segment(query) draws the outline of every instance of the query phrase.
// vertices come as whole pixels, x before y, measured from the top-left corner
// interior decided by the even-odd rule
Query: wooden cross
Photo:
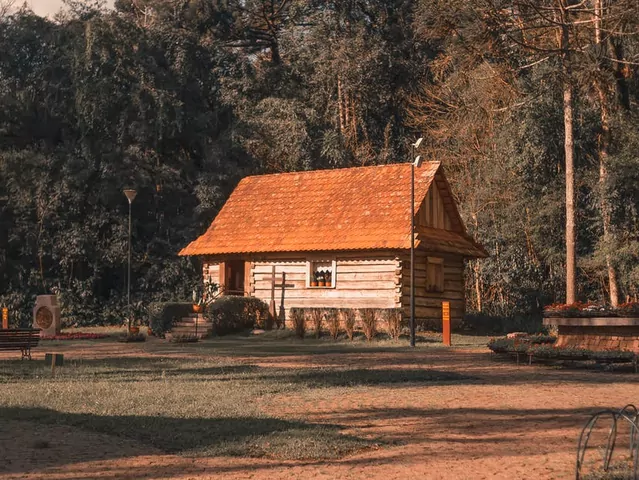
[[[293,288],[295,284],[286,284],[286,273],[282,272],[282,280],[280,284],[276,284],[276,279],[275,266],[272,267],[271,286],[271,299],[269,307],[269,313],[276,321],[278,327],[285,325],[285,309],[284,305],[285,299],[285,288]],[[281,288],[281,301],[280,305],[279,316],[277,315],[275,301],[275,288]]]

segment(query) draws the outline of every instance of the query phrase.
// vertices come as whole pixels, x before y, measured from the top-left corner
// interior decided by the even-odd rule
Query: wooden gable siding
[[[418,325],[433,326],[441,327],[442,311],[442,301],[450,301],[451,321],[455,328],[461,323],[465,310],[464,258],[457,255],[437,253],[431,253],[418,249],[415,253],[415,315]],[[430,292],[426,290],[427,261],[428,257],[443,258],[444,282],[444,292]],[[410,253],[402,254],[402,307],[404,311],[405,318],[410,318]]]
[[[423,201],[416,214],[416,224],[421,226],[435,228],[462,233],[464,232],[464,228],[458,213],[456,205],[448,184],[444,176],[438,172],[435,176],[430,188],[425,196]]]

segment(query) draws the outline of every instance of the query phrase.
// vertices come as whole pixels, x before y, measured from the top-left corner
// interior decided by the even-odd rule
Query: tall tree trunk
[[[473,268],[474,272],[474,278],[476,298],[476,310],[481,313],[482,310],[482,305],[481,282],[481,267],[480,260],[475,260]]]
[[[345,121],[346,123],[345,116],[344,105],[342,83],[339,74],[337,79],[338,95],[338,104],[339,126],[340,132],[343,138],[345,127]]]
[[[598,143],[599,169],[600,202],[603,230],[603,236],[604,244],[608,250],[613,239],[612,231],[611,212],[611,206],[607,197],[606,188],[608,177],[607,165],[608,147],[610,140],[610,133],[608,121],[608,113],[606,105],[606,97],[600,85],[598,89],[601,103],[601,132]],[[608,277],[610,304],[614,307],[618,306],[619,300],[619,293],[616,270],[615,270],[610,253],[606,253],[605,257]]]
[[[575,218],[575,183],[574,160],[573,90],[571,72],[569,45],[568,12],[564,9],[562,13],[561,41],[561,49],[563,53],[563,101],[565,138],[564,139],[565,161],[565,186],[566,232],[565,236],[566,248],[566,303],[571,304],[576,301],[576,241]]]
[[[608,163],[608,151],[610,143],[610,133],[608,101],[604,86],[600,80],[595,80],[595,87],[598,94],[600,107],[601,132],[598,139],[600,206],[602,218],[603,234],[603,240],[606,249],[609,249],[613,238],[611,232],[612,228],[611,215],[611,206],[606,193],[608,178],[607,161]],[[614,307],[617,307],[619,302],[619,291],[616,271],[614,267],[610,253],[606,253],[605,257],[608,279],[608,287],[610,304]],[[604,12],[602,2],[602,0],[595,0],[595,16],[594,20],[595,30],[595,43],[600,46],[602,42],[601,27]]]

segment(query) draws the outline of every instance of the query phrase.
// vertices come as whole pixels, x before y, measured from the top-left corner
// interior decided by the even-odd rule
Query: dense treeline
[[[132,186],[140,192],[133,204],[133,296],[147,301],[186,298],[198,278],[196,263],[175,257],[178,250],[205,229],[236,183],[247,174],[408,161],[410,142],[424,135],[425,155],[444,162],[470,233],[486,246],[492,257],[468,264],[468,308],[498,315],[532,315],[548,302],[563,301],[572,244],[576,260],[576,299],[621,302],[639,294],[639,133],[637,119],[639,56],[639,8],[631,0],[474,0],[368,1],[282,0],[117,0],[114,12],[86,2],[69,1],[67,12],[49,21],[25,9],[1,12],[0,31],[0,301],[27,320],[35,295],[52,291],[60,293],[68,323],[120,321],[126,288],[127,201],[121,189]]]

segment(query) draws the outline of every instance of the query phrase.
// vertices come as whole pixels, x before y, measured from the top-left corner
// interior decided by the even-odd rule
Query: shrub
[[[552,345],[544,344],[529,347],[528,353],[533,355],[534,357],[547,359],[570,360],[587,360],[592,353],[590,350],[576,347],[556,347]]]
[[[376,336],[377,332],[378,309],[370,308],[364,308],[360,310],[360,315],[362,320],[362,324],[363,330],[367,340],[370,341]]]
[[[290,316],[293,327],[295,332],[298,337],[303,339],[305,335],[306,327],[306,312],[301,308],[294,308],[296,307],[290,309]]]
[[[324,317],[324,310],[321,308],[312,308],[308,310],[310,318],[312,322],[316,338],[321,338],[321,333],[322,325]]]
[[[634,361],[636,356],[634,352],[630,351],[620,350],[606,350],[604,351],[594,351],[589,354],[589,359],[599,362],[615,363],[619,363],[630,362]]]
[[[639,316],[639,302],[628,302],[620,305],[617,309],[620,315],[625,316]]]
[[[354,330],[356,319],[356,311],[352,309],[341,309],[339,313],[342,318],[344,323],[344,327],[349,340],[353,341]]]
[[[526,353],[530,347],[530,343],[526,341],[520,339],[510,338],[499,338],[493,339],[488,343],[488,348],[492,350],[495,353]]]
[[[556,341],[556,337],[545,335],[536,335],[534,336],[525,336],[514,338],[510,338],[504,337],[491,339],[487,347],[496,353],[527,353],[531,347],[537,345],[551,345]]]
[[[398,308],[391,309],[384,310],[384,317],[386,321],[387,325],[387,330],[390,337],[395,340],[399,339],[401,331],[402,323],[402,309]]]
[[[230,296],[224,296],[217,299],[209,305],[206,314],[212,323],[214,332],[218,335],[222,335],[241,332],[241,331],[254,328],[258,323],[258,319],[266,319],[268,315],[268,305],[258,298],[252,297]]]
[[[556,342],[557,338],[556,336],[539,334],[540,335],[536,335],[528,337],[527,337],[529,342],[532,344],[553,344]]]
[[[543,313],[547,317],[590,317],[594,316],[601,317],[613,317],[618,315],[618,312],[614,309],[610,307],[589,302],[576,302],[572,304],[560,304],[558,303],[546,306]]]
[[[340,326],[340,319],[339,310],[334,308],[326,309],[326,317],[330,334],[333,339],[337,340],[339,334]]]
[[[154,336],[163,338],[166,332],[170,331],[174,322],[192,313],[192,304],[184,302],[159,302],[150,304],[148,310],[149,328]]]

